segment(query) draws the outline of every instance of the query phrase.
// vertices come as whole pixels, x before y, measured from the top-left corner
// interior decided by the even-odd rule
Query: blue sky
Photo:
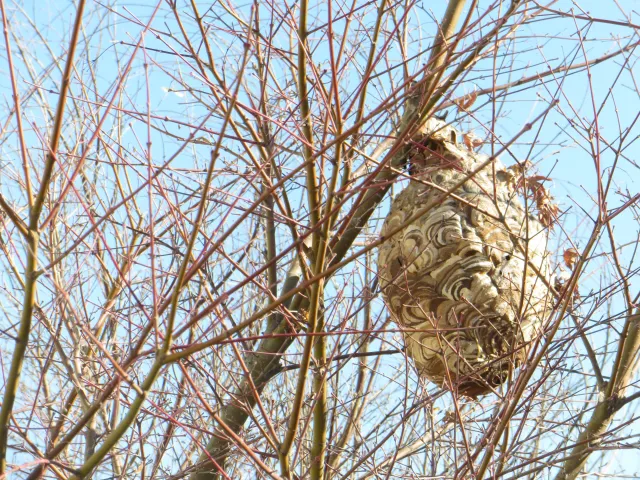
[[[640,178],[638,138],[640,126],[635,120],[640,108],[635,49],[590,69],[590,82],[585,70],[565,76],[561,73],[531,87],[513,87],[506,101],[492,110],[490,94],[478,97],[473,118],[460,118],[459,128],[472,130],[482,136],[495,113],[498,117],[494,133],[503,141],[508,141],[527,123],[544,111],[555,98],[560,105],[523,137],[501,159],[508,164],[529,158],[539,174],[550,178],[549,187],[565,216],[554,230],[552,245],[560,265],[562,252],[569,247],[583,248],[592,227],[590,218],[595,214],[595,163],[589,149],[596,139],[585,137],[582,126],[592,124],[595,117],[601,134],[601,169],[606,180],[616,159],[613,150],[602,146],[605,140],[615,146],[621,131],[628,132],[623,154],[616,163],[607,207],[611,210],[623,204],[628,196],[638,193]],[[552,20],[542,17],[518,30],[512,39],[504,45],[495,67],[500,74],[494,79],[494,61],[490,58],[479,63],[455,92],[460,95],[542,72],[566,62],[577,65],[639,41],[636,30],[611,23],[592,23],[568,17]],[[205,87],[186,58],[177,58],[168,47],[178,48],[166,33],[178,29],[174,19],[164,5],[152,25],[163,32],[163,43],[149,33],[145,38],[146,52],[138,52],[122,98],[122,110],[147,112],[147,96],[158,126],[164,126],[183,140],[191,133],[190,127],[160,120],[163,116],[195,124],[207,119],[206,127],[215,133],[220,122],[182,88],[181,81],[198,90]],[[111,2],[113,14],[95,14],[92,2],[87,14],[84,33],[91,38],[88,57],[78,63],[76,75],[85,79],[96,75],[99,92],[93,92],[98,103],[110,98],[119,75],[117,61],[124,65],[143,28],[131,21],[131,16],[147,19],[156,4],[145,0],[136,2]],[[56,55],[64,50],[75,11],[71,2],[24,1],[9,5],[13,28],[22,24],[27,42],[21,44],[40,64],[34,66],[36,71],[52,69],[54,73],[39,84],[39,92],[54,105],[60,76],[52,62],[46,42]],[[640,265],[633,246],[639,235],[638,210],[629,209],[612,222],[621,261],[634,273]],[[431,42],[435,18],[441,18],[445,2],[423,2],[414,9],[410,21],[413,26],[408,52],[422,52]],[[614,272],[608,241],[603,237],[588,265],[580,290],[584,297],[601,288]],[[205,167],[210,148],[205,145],[189,145],[173,164],[172,179],[193,187],[194,171]],[[144,119],[127,115],[122,131],[122,145],[132,165],[145,160],[144,146],[148,135]],[[635,1],[591,1],[573,7],[576,13],[617,21],[625,20],[619,6],[639,25]],[[230,79],[234,79],[241,57],[237,38],[217,33],[215,46],[221,72]],[[151,132],[153,161],[158,165],[179,150],[182,140],[169,137],[156,130]],[[623,298],[618,291],[607,304],[590,300],[579,314],[592,313],[594,323],[624,310]],[[370,84],[371,97],[369,110],[392,89],[391,82],[402,83],[402,69],[395,69],[391,75],[382,74]],[[7,142],[0,146],[1,164],[18,170],[14,143]],[[320,33],[309,40],[314,46],[314,63],[327,62],[328,50]],[[610,468],[640,472],[633,453],[624,452]],[[31,89],[30,77],[18,54],[14,39],[14,60],[20,73],[19,86],[24,93]],[[360,72],[355,67],[343,76],[344,95],[360,87]],[[48,120],[44,112],[34,107],[25,112],[29,119],[45,132]],[[0,91],[7,106],[12,96],[4,62],[0,79]],[[18,204],[25,199],[13,186],[0,180],[0,190]],[[255,193],[248,187],[232,189],[232,195],[243,196],[240,205],[249,205]],[[595,347],[603,347],[608,339],[600,328],[589,336]],[[232,165],[239,146],[231,142],[221,161]],[[27,136],[32,152],[41,151],[37,132],[30,131]],[[143,169],[130,168],[132,183],[145,181]],[[281,32],[273,42],[284,49],[288,48],[288,36]],[[551,6],[556,10],[569,11],[573,4],[564,0]],[[219,188],[232,179],[228,171],[214,180]],[[312,6],[312,17],[326,15],[326,5]],[[288,79],[285,61],[277,64],[283,83]],[[377,139],[373,134],[365,147],[371,154]],[[353,295],[359,294],[362,280],[357,273]],[[38,26],[41,37],[34,35],[27,17]],[[238,5],[240,14],[246,14],[251,3]],[[396,47],[389,59],[400,61],[400,53]],[[415,73],[424,57],[409,66]],[[268,24],[267,7],[263,3],[263,21]],[[389,360],[390,371],[403,361]],[[292,190],[292,198],[301,201],[300,191]],[[297,161],[294,156],[284,164],[287,169]],[[229,29],[242,27],[227,18]],[[141,205],[149,205],[144,193],[139,198]],[[388,66],[381,62],[376,70],[383,73]],[[242,245],[246,238],[240,235],[234,246]],[[370,27],[370,17],[363,19],[363,28]],[[459,113],[450,107],[449,120]],[[387,203],[380,208],[380,216],[385,216]],[[156,214],[153,207],[147,207],[146,215]],[[492,152],[488,141],[481,151]],[[365,45],[355,51],[364,57]],[[578,343],[574,354],[583,354]],[[638,293],[637,280],[631,291]],[[109,130],[113,118],[102,129]],[[91,118],[85,121],[91,132]],[[70,126],[70,138],[77,134]],[[369,236],[375,238],[375,224]],[[142,66],[149,64],[148,76]],[[336,22],[336,31],[345,22]],[[163,202],[154,204],[160,211]],[[10,283],[5,277],[3,288]]]

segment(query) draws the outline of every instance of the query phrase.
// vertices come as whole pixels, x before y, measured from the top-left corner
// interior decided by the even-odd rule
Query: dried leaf
[[[449,411],[447,412],[446,412],[442,420],[444,425],[445,424],[451,423],[453,424],[457,424],[458,422],[458,417],[455,413],[454,411]]]
[[[524,174],[528,169],[532,168],[532,163],[528,160],[523,161],[525,162],[517,163],[507,168],[512,171],[513,171],[514,174],[518,176],[524,176]]]
[[[526,161],[509,166],[506,170],[512,174],[512,176],[509,181],[510,187],[514,189],[519,189],[525,185],[525,172],[532,167],[532,163],[526,159]]]
[[[579,258],[580,256],[579,252],[574,248],[570,248],[570,249],[565,250],[563,254],[563,258],[566,266],[571,269],[572,269]]]
[[[454,102],[460,110],[466,110],[470,108],[475,102],[479,92],[475,91],[458,99],[454,100]]]
[[[556,221],[559,211],[559,207],[554,204],[550,203],[542,206],[538,208],[538,219],[540,223],[546,227],[551,227]]]
[[[550,180],[546,177],[540,176],[532,176],[526,178],[524,182],[531,192],[535,200],[538,211],[538,219],[544,226],[549,227],[555,223],[559,212],[559,208],[553,201],[553,197],[540,181]]]
[[[482,139],[481,139],[472,133],[470,132],[466,134],[463,134],[463,142],[466,147],[470,150],[474,150],[478,147],[482,145],[484,143]]]
[[[551,179],[547,177],[539,175],[535,175],[533,176],[527,177],[527,182],[532,183],[538,184],[538,185],[542,186],[541,181],[551,181]]]
[[[556,222],[559,211],[559,207],[553,202],[553,197],[542,183],[551,180],[547,177],[539,175],[525,176],[526,171],[533,166],[528,160],[518,164],[511,166],[507,170],[511,171],[513,176],[509,180],[509,187],[515,190],[522,188],[530,191],[536,204],[538,212],[538,220],[546,227],[550,227]]]

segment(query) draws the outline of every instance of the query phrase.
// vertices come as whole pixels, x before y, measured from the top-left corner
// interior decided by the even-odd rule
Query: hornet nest
[[[544,279],[548,278],[547,229],[536,217],[526,211],[518,197],[520,182],[517,169],[506,168],[497,158],[470,178],[466,178],[490,157],[474,152],[472,143],[442,120],[432,118],[426,124],[420,141],[410,148],[407,158],[412,173],[409,185],[395,199],[381,231],[383,238],[391,235],[380,247],[378,259],[379,282],[393,320],[403,327],[408,356],[413,359],[420,375],[444,387],[472,397],[491,392],[508,378],[511,372],[525,360],[532,341],[536,339],[553,304],[551,293]],[[406,223],[428,204],[434,205],[413,221]]]

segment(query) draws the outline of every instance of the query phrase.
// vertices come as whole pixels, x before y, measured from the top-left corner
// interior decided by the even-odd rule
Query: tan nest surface
[[[532,342],[539,334],[551,306],[551,298],[542,277],[548,277],[547,231],[535,217],[527,213],[516,193],[517,176],[514,169],[507,169],[497,160],[466,181],[449,196],[439,201],[445,191],[452,189],[489,158],[465,147],[461,134],[440,120],[429,120],[421,141],[411,150],[408,160],[413,169],[410,183],[394,200],[381,232],[383,237],[396,230],[419,210],[432,203],[434,207],[381,244],[378,260],[379,282],[393,320],[404,328],[407,351],[421,375],[438,384],[472,397],[493,391],[508,378],[513,369],[522,363]]]

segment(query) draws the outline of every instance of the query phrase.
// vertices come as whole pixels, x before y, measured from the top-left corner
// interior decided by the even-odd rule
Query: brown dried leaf
[[[580,257],[580,253],[574,248],[570,248],[570,249],[565,250],[563,254],[563,258],[566,266],[571,269],[572,269],[579,258]]]
[[[526,178],[524,182],[531,192],[535,200],[538,211],[538,220],[546,227],[551,227],[555,222],[560,208],[553,202],[553,198],[549,192],[541,182],[549,179],[547,177],[539,176],[532,176]]]
[[[463,142],[466,147],[470,150],[476,150],[474,149],[480,146],[484,143],[483,140],[471,133],[466,133],[468,134],[463,134]]]
[[[527,177],[527,182],[530,183],[534,183],[538,185],[542,186],[541,182],[544,181],[551,181],[551,179],[547,177],[539,175],[532,175],[534,176]]]
[[[475,102],[479,92],[475,91],[458,99],[454,100],[454,102],[460,110],[466,110],[472,106]]]
[[[509,167],[508,168],[513,171],[515,175],[523,176],[526,171],[531,168],[532,168],[532,163],[528,160],[523,161],[525,162],[517,163]]]
[[[536,200],[538,212],[538,218],[542,225],[546,227],[551,227],[555,222],[559,213],[559,208],[556,204],[552,202],[552,198],[550,195],[540,196],[541,197],[536,196]]]
[[[559,212],[559,208],[554,204],[549,204],[539,209],[538,215],[538,219],[543,226],[547,227],[551,227],[555,222],[557,218]]]
[[[526,183],[525,178],[525,172],[532,167],[532,163],[527,160],[526,161],[509,166],[507,169],[512,175],[509,182],[511,188],[515,189],[519,189]]]
[[[446,412],[442,420],[444,424],[452,423],[454,424],[458,423],[458,417],[455,413],[454,411],[450,411]]]

